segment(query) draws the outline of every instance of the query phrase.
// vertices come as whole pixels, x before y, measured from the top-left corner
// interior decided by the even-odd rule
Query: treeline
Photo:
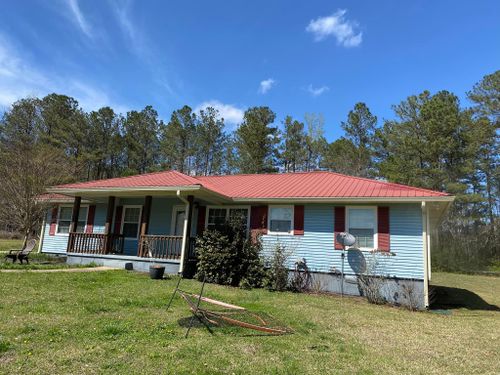
[[[322,169],[363,177],[375,178],[453,193],[458,197],[439,233],[439,251],[434,251],[435,260],[442,267],[448,269],[480,268],[499,259],[498,219],[500,212],[499,129],[500,95],[500,71],[486,76],[466,93],[471,105],[464,108],[455,94],[444,90],[433,94],[427,91],[409,97],[393,107],[394,119],[379,121],[365,103],[357,103],[342,122],[343,136],[329,144],[324,135],[325,122],[321,114],[306,114],[303,120],[289,117],[278,119],[269,107],[253,107],[246,110],[241,124],[232,132],[227,131],[224,120],[214,108],[207,108],[196,113],[188,106],[175,110],[168,121],[162,120],[151,106],[121,114],[108,107],[86,113],[75,99],[54,93],[43,98],[24,98],[13,104],[0,120],[0,155],[3,196],[8,197],[5,186],[30,185],[28,195],[42,191],[47,185],[64,182],[107,178],[170,169],[193,175],[306,171]],[[10,204],[6,197],[0,203],[4,208]]]

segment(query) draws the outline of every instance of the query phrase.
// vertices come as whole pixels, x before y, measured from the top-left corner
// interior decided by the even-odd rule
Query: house
[[[297,173],[191,177],[174,170],[140,175],[56,186],[49,189],[46,197],[51,203],[42,232],[41,251],[45,253],[65,254],[69,263],[83,264],[93,262],[119,267],[130,261],[135,269],[146,270],[151,260],[165,265],[168,273],[176,273],[195,259],[195,238],[207,228],[215,228],[237,214],[245,218],[250,235],[261,234],[265,253],[270,254],[278,243],[292,253],[290,268],[293,269],[295,260],[302,257],[314,275],[315,281],[328,291],[340,291],[340,271],[344,262],[345,280],[345,293],[360,294],[357,277],[368,272],[383,276],[386,297],[393,302],[405,303],[404,299],[417,298],[420,307],[429,306],[428,285],[431,275],[430,258],[432,229],[436,228],[454,197],[444,193],[397,184],[321,171]],[[336,233],[348,231],[356,237],[356,244],[343,256],[342,246],[336,241]],[[412,296],[404,296],[401,285],[406,285],[405,291],[411,290]]]

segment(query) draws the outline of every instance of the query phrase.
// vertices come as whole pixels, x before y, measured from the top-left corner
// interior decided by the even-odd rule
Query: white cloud
[[[5,37],[0,34],[0,106],[6,108],[18,100],[30,96],[40,97],[54,92],[74,97],[85,110],[94,110],[104,106],[110,106],[118,112],[125,112],[128,107],[115,103],[104,90],[93,86],[86,81],[78,79],[69,75],[59,75],[52,73],[46,72],[28,63],[27,59],[23,58],[22,54]]]
[[[78,0],[66,0],[66,3],[69,8],[70,11],[73,18],[77,25],[86,36],[91,38],[93,36],[91,28],[84,15],[80,9],[78,2]]]
[[[193,111],[197,112],[208,107],[212,107],[218,111],[220,115],[224,119],[226,123],[234,126],[242,122],[244,113],[244,110],[238,107],[231,104],[225,104],[217,100],[210,100],[202,103],[197,106]]]
[[[260,82],[258,93],[265,94],[274,86],[275,86],[276,82],[274,79],[270,78]]]
[[[340,9],[330,16],[324,17],[320,17],[314,20],[311,20],[309,24],[306,28],[306,31],[312,33],[314,36],[315,41],[320,41],[330,36],[334,36],[336,39],[338,44],[347,47],[354,47],[360,45],[362,41],[362,32],[357,31],[358,26],[357,22],[348,20],[345,17],[347,10]]]
[[[311,85],[313,84],[309,84],[308,88],[307,86],[307,91],[314,97],[320,96],[321,95],[329,91],[330,90],[328,86],[323,86],[315,88]]]
[[[173,82],[171,71],[165,62],[166,55],[160,51],[162,50],[154,45],[143,31],[144,27],[142,27],[132,18],[134,13],[132,8],[134,4],[133,0],[121,0],[110,1],[110,5],[119,26],[121,30],[125,40],[133,54],[144,63],[147,67],[158,86],[165,90],[170,96],[175,97],[179,96],[175,87],[174,83],[178,83],[178,79]]]

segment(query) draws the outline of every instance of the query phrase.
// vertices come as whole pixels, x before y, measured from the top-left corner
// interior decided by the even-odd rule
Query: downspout
[[[44,239],[45,230],[46,222],[46,216],[44,216],[42,223],[41,232],[39,237],[38,252],[39,253],[41,252],[42,246]]]
[[[428,238],[427,233],[428,229],[427,226],[428,222],[427,217],[427,210],[426,203],[424,200],[422,203],[422,220],[423,230],[422,234],[423,242],[423,255],[424,277],[424,304],[425,308],[429,308],[429,294],[428,290],[429,284],[429,272],[428,268],[429,264],[428,257]]]
[[[181,247],[181,254],[179,270],[178,272],[182,275],[183,271],[185,255],[186,251],[187,244],[187,240],[188,218],[188,213],[190,208],[189,201],[181,195],[181,191],[177,190],[176,194],[179,199],[186,204],[183,231],[183,235]]]
[[[428,274],[428,279],[430,282],[432,277],[431,272],[431,235],[430,214],[430,210],[427,210],[427,216],[426,214],[427,222],[427,262],[428,266],[427,270]]]

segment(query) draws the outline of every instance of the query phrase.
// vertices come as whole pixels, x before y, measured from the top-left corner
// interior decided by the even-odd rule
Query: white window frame
[[[186,206],[184,205],[174,205],[172,209],[171,225],[170,232],[173,237],[175,234],[175,227],[176,213],[179,211],[184,211],[186,210]],[[183,233],[180,235],[183,236]]]
[[[204,229],[207,229],[208,225],[209,211],[211,209],[225,209],[226,211],[226,222],[229,218],[229,210],[232,209],[246,209],[247,211],[247,216],[246,231],[247,235],[249,231],[250,221],[251,207],[247,205],[236,205],[224,206],[210,205],[212,206],[207,206],[206,210],[205,225]]]
[[[377,249],[378,245],[378,206],[346,206],[345,221],[346,230],[348,233],[350,229],[349,222],[349,211],[352,209],[372,209],[374,212],[374,247],[372,248],[366,247],[362,247],[356,248],[363,251],[373,251]],[[348,247],[351,248],[355,248],[353,247]]]
[[[123,236],[123,228],[125,223],[124,218],[125,220],[125,213],[127,208],[138,208],[140,209],[139,213],[139,217],[137,225],[138,225],[137,236],[138,237],[124,237],[125,240],[135,240],[139,239],[140,233],[140,229],[142,213],[143,206],[141,205],[123,205],[121,221],[120,232]]]
[[[61,208],[65,208],[69,207],[69,208],[73,209],[73,205],[59,205],[58,208],[57,219],[56,230],[55,235],[60,236],[69,236],[69,232],[67,233],[59,233],[59,225]],[[87,228],[88,217],[89,209],[89,205],[81,205],[80,208],[87,208],[87,213],[85,219],[85,223],[83,231],[83,233],[85,233]],[[71,218],[70,220],[70,227],[71,225]]]
[[[294,222],[295,220],[294,205],[269,205],[268,208],[268,217],[267,222],[268,234],[271,235],[288,235],[293,236],[294,234]],[[291,228],[290,232],[283,232],[271,231],[271,209],[274,208],[291,208],[292,212],[291,221]]]

